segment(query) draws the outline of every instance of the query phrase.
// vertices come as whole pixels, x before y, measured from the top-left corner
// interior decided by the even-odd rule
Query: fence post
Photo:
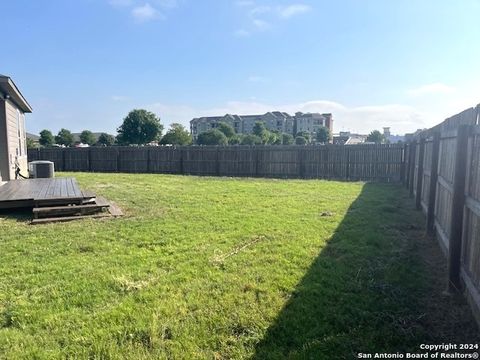
[[[92,147],[89,147],[88,150],[87,155],[87,159],[89,172],[92,172],[91,157],[91,155]]]
[[[428,201],[427,218],[427,234],[433,234],[434,226],[434,219],[436,195],[438,176],[438,166],[440,146],[440,133],[436,131],[433,135],[432,152],[432,160],[430,174],[429,199]]]
[[[299,168],[299,178],[303,179],[305,176],[305,165],[304,161],[305,153],[305,149],[303,148],[297,148],[298,152]]]
[[[417,141],[415,140],[411,142],[410,147],[411,145],[410,158],[410,171],[409,188],[409,192],[411,197],[413,197],[414,191],[414,179],[416,160],[416,155]]]
[[[216,148],[216,176],[220,176],[220,149],[218,145]]]
[[[349,180],[350,178],[350,149],[349,147],[345,147],[346,155],[346,172],[345,177],[346,175],[346,180]]]
[[[259,153],[258,148],[253,145],[251,148],[254,152],[255,156],[255,176],[258,177],[259,169]]]
[[[62,148],[61,150],[62,156],[62,167],[61,171],[65,171],[65,160],[66,148]]]
[[[400,176],[400,180],[401,184],[405,185],[406,174],[406,170],[405,165],[406,167],[406,146],[404,145],[402,145],[401,150],[401,155]]]
[[[420,140],[419,145],[419,156],[418,171],[417,175],[416,194],[416,206],[417,210],[421,210],[421,200],[422,196],[423,180],[424,161],[425,143],[425,139],[423,136]]]
[[[470,126],[466,125],[461,125],[457,131],[457,138],[455,162],[455,170],[454,175],[452,207],[451,212],[451,220],[449,246],[448,261],[448,291],[452,292],[461,290],[460,272],[461,260],[462,235],[463,229],[463,221],[465,198],[465,184],[467,164],[468,140]]]
[[[116,150],[116,172],[119,172],[121,167],[120,160],[120,151],[121,147],[118,147]]]
[[[404,145],[404,172],[403,185],[407,188],[408,188],[409,178],[409,160],[410,154],[409,145],[410,144],[406,143]],[[407,148],[408,150],[408,157],[407,154]]]
[[[184,151],[183,147],[179,147],[178,150],[180,155],[179,164],[179,170],[180,174],[184,175]]]

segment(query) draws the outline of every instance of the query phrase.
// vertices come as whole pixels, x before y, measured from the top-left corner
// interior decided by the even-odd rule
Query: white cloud
[[[259,6],[252,8],[249,12],[250,16],[255,16],[268,13],[272,11],[271,7],[267,6]]]
[[[269,22],[259,19],[253,19],[252,22],[255,28],[261,31],[263,31],[268,30],[271,26]]]
[[[111,98],[111,100],[117,102],[121,102],[130,100],[130,98],[126,96],[120,95],[112,95]]]
[[[307,5],[301,4],[294,4],[287,6],[278,8],[278,13],[281,18],[285,18],[286,19],[291,17],[297,15],[303,14],[308,12],[311,11],[311,7]]]
[[[181,0],[150,0],[150,2],[144,2],[141,0],[108,0],[109,4],[114,7],[119,8],[125,8],[129,10],[132,16],[136,21],[140,23],[158,19],[164,19],[165,15],[164,13],[178,6]]]
[[[244,29],[239,29],[235,31],[234,34],[237,37],[247,37],[251,35],[252,34],[248,31]]]
[[[452,87],[442,83],[434,83],[425,85],[412,89],[408,90],[407,93],[408,95],[416,97],[421,96],[429,95],[446,94],[451,93],[456,90]]]
[[[303,4],[293,4],[285,6],[278,6],[274,7],[263,5],[256,6],[256,3],[252,1],[236,1],[237,6],[241,7],[246,17],[246,24],[243,28],[243,36],[247,31],[249,36],[250,35],[256,32],[270,30],[279,20],[286,20],[294,16],[306,13],[311,11],[311,7]],[[236,37],[240,34],[235,33]]]
[[[145,22],[157,19],[163,17],[162,14],[148,3],[144,4],[146,5],[136,7],[132,9],[131,13],[135,20],[139,22]]]
[[[248,77],[248,82],[257,83],[264,83],[268,81],[268,79],[264,77],[255,75],[252,75]]]

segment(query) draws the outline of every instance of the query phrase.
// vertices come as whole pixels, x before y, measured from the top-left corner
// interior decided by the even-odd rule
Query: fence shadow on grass
[[[345,217],[333,235],[298,285],[261,342],[256,346],[254,359],[310,358],[319,359],[347,359],[356,358],[358,353],[417,351],[420,343],[471,342],[478,339],[478,331],[468,308],[461,298],[447,298],[440,296],[445,284],[444,270],[431,264],[444,264],[443,260],[434,262],[434,257],[442,256],[437,244],[423,236],[423,218],[419,212],[414,211],[406,191],[397,186],[377,184],[366,184],[361,194],[350,207]]]

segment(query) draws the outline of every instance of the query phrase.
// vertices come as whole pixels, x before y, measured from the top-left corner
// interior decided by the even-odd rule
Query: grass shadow
[[[396,185],[376,184],[365,184],[361,194],[351,206],[342,222],[295,289],[290,298],[255,349],[254,359],[310,358],[315,359],[355,359],[359,353],[420,351],[419,345],[423,343],[470,343],[479,341],[478,330],[464,299],[460,297],[446,298],[441,295],[445,282],[445,260],[434,240],[424,238],[423,215],[415,211],[406,191]]]

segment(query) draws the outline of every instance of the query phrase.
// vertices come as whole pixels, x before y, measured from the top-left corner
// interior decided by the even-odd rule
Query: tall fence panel
[[[257,168],[256,175],[262,177],[285,178],[297,178],[302,177],[301,169],[302,155],[302,150],[306,147],[288,146],[280,146],[276,147],[272,146],[256,147],[257,155]]]
[[[76,149],[41,149],[28,151],[30,160],[51,160],[55,162],[55,168],[60,171],[120,172],[133,173],[163,173],[220,176],[241,176],[287,178],[308,178],[394,182],[400,182],[404,175],[404,145],[354,145],[344,146],[340,145],[310,146],[225,146],[145,147],[96,147]]]
[[[183,159],[183,171],[185,174],[198,175],[210,175],[212,176],[219,175],[218,162],[218,154],[221,148],[217,147],[207,146],[209,147],[184,147],[182,151]]]
[[[246,176],[253,177],[257,176],[257,156],[258,152],[255,147],[245,146],[239,146],[237,147],[223,147],[218,153],[218,166],[219,174],[226,176]]]
[[[90,171],[101,172],[117,172],[119,168],[118,166],[119,148],[113,147],[106,147],[98,148],[89,148],[90,162]]]
[[[467,173],[465,193],[466,197],[464,211],[462,242],[462,276],[465,281],[469,296],[469,300],[474,304],[480,305],[480,125],[475,130],[473,136],[469,138],[467,164]]]
[[[464,290],[477,319],[480,324],[480,122],[480,104],[449,118],[442,123],[421,133],[415,140],[407,145],[405,150],[407,171],[404,181],[406,185],[420,202],[420,207],[427,215],[427,231],[432,229],[447,257],[449,273],[447,285],[450,290]]]
[[[149,150],[149,162],[150,172],[158,173],[180,174],[183,172],[182,167],[182,160],[181,149],[176,149],[173,147],[151,147]]]

